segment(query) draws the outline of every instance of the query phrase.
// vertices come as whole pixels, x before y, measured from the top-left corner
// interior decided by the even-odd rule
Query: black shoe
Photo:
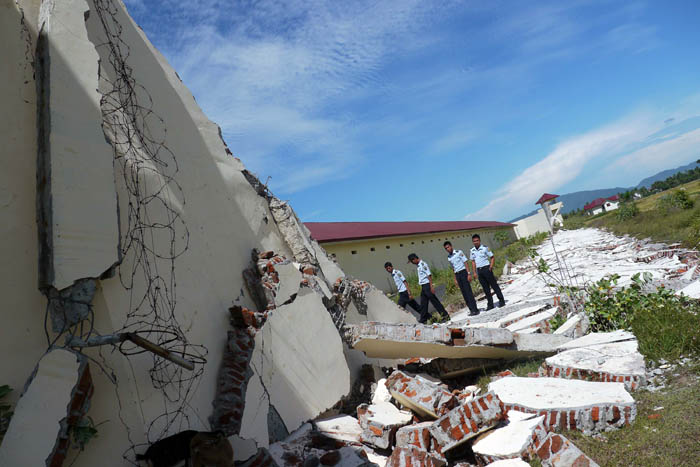
[[[469,316],[474,316],[479,315],[479,311],[470,311]]]
[[[507,304],[504,302],[499,302],[498,307],[501,308],[505,306]]]
[[[488,305],[486,309],[486,311],[488,311],[494,309],[494,305],[492,304],[490,305]]]

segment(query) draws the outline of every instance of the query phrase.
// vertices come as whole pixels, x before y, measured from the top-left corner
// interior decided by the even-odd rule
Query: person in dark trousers
[[[439,300],[435,295],[435,290],[432,281],[432,277],[430,269],[427,264],[418,257],[415,253],[411,253],[408,257],[409,262],[417,266],[418,280],[419,284],[421,287],[421,300],[420,304],[421,310],[421,315],[419,319],[419,323],[426,323],[429,317],[428,310],[428,302],[431,302],[436,309],[444,318],[449,319],[449,315]]]
[[[470,283],[475,276],[469,271],[472,266],[470,262],[462,250],[454,250],[450,241],[445,241],[443,245],[448,254],[448,260],[453,267],[455,284],[459,287],[466,304],[470,311],[470,315],[476,315],[479,313]]]
[[[494,308],[491,291],[491,287],[499,299],[499,307],[505,306],[505,300],[492,270],[494,265],[495,259],[493,254],[487,246],[481,244],[480,237],[477,233],[472,236],[473,246],[470,252],[470,256],[475,269],[477,272],[478,279],[483,289],[487,299],[487,311]]]
[[[420,313],[420,306],[415,300],[410,291],[407,281],[401,271],[394,269],[392,263],[386,262],[384,266],[387,272],[390,273],[396,285],[399,294],[398,305],[406,310],[406,305],[411,306],[415,311]]]

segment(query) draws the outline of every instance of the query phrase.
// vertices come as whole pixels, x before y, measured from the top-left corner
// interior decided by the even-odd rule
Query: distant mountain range
[[[696,161],[691,163],[674,169],[665,170],[642,180],[636,185],[632,187],[620,187],[581,191],[565,194],[558,197],[558,201],[564,202],[562,213],[568,213],[577,209],[583,208],[584,205],[593,200],[600,197],[605,198],[629,190],[642,187],[649,187],[656,181],[663,180],[679,172],[687,171],[700,166]],[[529,216],[537,212],[537,209],[511,220],[511,223]]]

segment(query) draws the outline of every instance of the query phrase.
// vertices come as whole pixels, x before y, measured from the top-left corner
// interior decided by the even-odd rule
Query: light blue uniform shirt
[[[479,249],[472,247],[470,254],[471,259],[475,261],[477,268],[489,266],[490,262],[490,258],[493,257],[493,253],[488,249],[488,247],[482,244]]]
[[[392,273],[392,276],[394,280],[399,293],[404,292],[407,290],[406,285],[405,287],[404,281],[406,280],[404,276],[400,270],[394,269]]]
[[[455,273],[459,272],[466,269],[465,262],[469,261],[462,250],[453,250],[453,254],[448,254],[448,260],[451,264]]]
[[[419,285],[429,284],[428,276],[430,276],[431,272],[426,262],[422,260],[420,260],[417,266],[418,279]]]

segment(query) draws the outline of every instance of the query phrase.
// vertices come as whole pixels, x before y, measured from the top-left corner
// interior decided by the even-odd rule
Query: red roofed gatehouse
[[[544,193],[535,204],[542,206],[535,213],[527,217],[515,221],[516,226],[515,230],[518,238],[525,238],[541,232],[551,232],[554,227],[563,225],[563,218],[561,214],[561,210],[563,206],[563,202],[556,202],[559,195],[547,193]]]
[[[492,248],[496,248],[515,240],[514,224],[491,221],[427,221],[423,222],[309,222],[305,223],[313,238],[318,241],[329,254],[335,258],[346,273],[356,278],[368,281],[384,291],[395,291],[394,283],[390,276],[384,269],[384,263],[389,261],[406,275],[415,273],[415,266],[406,262],[408,254],[415,253],[432,267],[441,268],[448,268],[447,255],[443,246],[444,241],[449,240],[455,249],[461,249],[468,255],[472,245],[471,234],[479,233],[483,243]],[[496,236],[499,231],[505,234]]]

